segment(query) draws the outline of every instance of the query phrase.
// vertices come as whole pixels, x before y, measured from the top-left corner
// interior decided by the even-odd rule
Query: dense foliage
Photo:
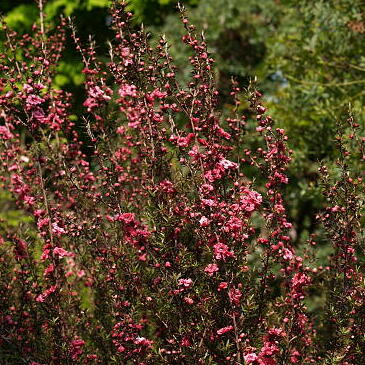
[[[3,26],[0,62],[0,115],[1,199],[6,202],[0,222],[0,359],[3,364],[175,364],[361,364],[364,358],[365,338],[364,238],[362,226],[365,146],[361,105],[347,106],[348,102],[362,99],[358,91],[361,55],[359,34],[361,5],[351,7],[345,0],[318,3],[314,8],[306,0],[299,5],[269,1],[231,1],[227,4],[209,0],[192,3],[191,18],[207,29],[204,36],[193,27],[181,7],[181,35],[177,37],[176,14],[147,23],[166,28],[166,36],[152,35],[139,27],[128,10],[133,5],[140,20],[155,3],[171,12],[172,1],[114,3],[109,15],[103,17],[105,32],[88,41],[70,19],[56,17],[58,6],[70,14],[107,6],[105,1],[52,1],[36,10],[40,17],[28,32],[26,24],[16,32],[15,12],[9,13]],[[252,78],[256,70],[262,78],[261,88],[268,94],[266,101]],[[339,30],[332,39],[322,35],[329,23]],[[265,105],[271,106],[278,121],[268,115]],[[234,45],[242,45],[243,53],[233,53]],[[338,61],[347,71],[342,73],[332,62]],[[220,14],[219,27],[211,15]],[[68,69],[70,60],[81,67]],[[182,36],[182,48],[174,40]],[[211,51],[218,57],[216,67]],[[326,74],[317,72],[325,65]],[[302,47],[311,38],[310,46]]]

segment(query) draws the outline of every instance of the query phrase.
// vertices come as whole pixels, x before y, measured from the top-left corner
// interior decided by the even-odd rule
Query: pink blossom
[[[218,165],[224,169],[236,169],[238,168],[238,164],[226,159],[223,159],[219,161]]]
[[[6,126],[0,126],[0,135],[3,140],[7,140],[13,138],[14,136],[10,131],[8,127]]]
[[[224,289],[227,289],[228,285],[228,283],[226,282],[223,282],[219,283],[218,287],[218,291],[220,291]]]
[[[119,215],[115,218],[119,221],[121,221],[126,224],[130,224],[134,222],[135,221],[135,217],[134,213],[123,213]]]
[[[27,93],[32,93],[34,89],[33,88],[33,87],[26,83],[23,85],[23,91],[25,91]]]
[[[75,256],[74,253],[67,251],[60,247],[55,247],[53,250],[54,255],[55,255],[61,258],[66,257],[73,257]]]
[[[199,221],[200,226],[205,227],[209,225],[210,224],[210,220],[207,217],[203,216],[202,216]]]
[[[67,232],[63,229],[64,228],[59,227],[57,223],[55,222],[53,223],[52,224],[52,232],[57,235],[59,236]]]
[[[185,286],[183,287],[189,288],[191,287],[193,283],[192,279],[188,278],[189,279],[179,279],[178,284],[180,286]]]
[[[34,205],[35,203],[35,198],[31,196],[27,195],[25,195],[23,199],[24,199],[24,203],[30,206]]]
[[[43,123],[44,123],[46,118],[43,109],[39,107],[37,107],[33,109],[32,114],[33,118],[37,120],[38,122]]]
[[[241,300],[242,294],[240,290],[236,288],[233,288],[229,290],[228,295],[230,300],[232,304],[237,305],[239,305]]]
[[[232,326],[226,326],[228,327],[224,327],[218,330],[217,329],[217,334],[220,335],[221,335],[233,330],[235,328]]]
[[[85,344],[85,341],[81,339],[76,339],[72,341],[71,342],[71,356],[73,360],[77,360],[83,352],[82,348]]]
[[[233,251],[229,251],[229,247],[226,245],[222,243],[218,243],[214,245],[214,254],[216,259],[221,260],[219,259],[225,260],[225,259],[230,257],[234,257],[234,253]]]
[[[159,185],[161,191],[168,194],[172,194],[176,191],[172,182],[168,180],[163,180]]]
[[[102,90],[99,86],[95,85],[97,86],[91,87],[88,93],[91,97],[96,99],[98,98],[103,99],[107,101],[111,99],[111,98],[108,94],[107,96],[107,91]]]
[[[53,273],[55,268],[54,264],[50,264],[44,271],[44,274],[43,274],[45,277],[52,273],[52,271]]]
[[[118,91],[119,95],[123,98],[128,97],[137,97],[137,90],[135,85],[131,84],[123,84],[119,89]]]
[[[26,102],[29,105],[38,105],[44,102],[45,100],[37,95],[32,94],[27,97]]]
[[[184,297],[184,302],[190,305],[192,305],[194,302],[194,300],[189,297]]]
[[[224,227],[224,231],[227,232],[236,232],[241,230],[243,226],[243,224],[242,220],[236,217],[231,217],[228,221]]]
[[[152,343],[153,345],[153,341],[149,340],[144,337],[141,337],[139,336],[135,338],[134,343],[140,345],[149,347]]]
[[[46,226],[47,226],[50,221],[50,219],[48,218],[42,218],[44,219],[39,219],[37,225],[39,229],[41,229]]]
[[[215,200],[211,199],[201,199],[202,204],[206,206],[213,207],[217,206],[217,204]]]
[[[256,353],[249,353],[244,356],[245,364],[251,364],[257,360],[258,359],[258,355],[257,357]]]
[[[209,264],[205,267],[204,271],[210,276],[212,276],[215,272],[219,271],[219,269],[217,265],[215,264]]]
[[[54,293],[56,291],[57,287],[56,285],[53,285],[43,293],[37,296],[35,300],[38,302],[44,302],[50,294]]]
[[[294,256],[292,251],[287,248],[284,248],[283,251],[283,258],[286,260],[291,260]]]
[[[250,212],[254,211],[262,202],[262,196],[258,193],[254,191],[247,188],[242,188],[241,191],[240,202],[242,207],[245,211]]]

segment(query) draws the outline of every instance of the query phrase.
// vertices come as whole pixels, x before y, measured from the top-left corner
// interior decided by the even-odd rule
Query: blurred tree
[[[307,228],[310,232],[313,225],[315,212],[324,204],[319,197],[317,183],[317,160],[333,160],[338,152],[334,147],[335,131],[340,120],[348,117],[351,108],[364,133],[365,101],[364,83],[365,61],[364,39],[365,35],[364,17],[365,3],[360,0],[321,0],[316,2],[305,0],[300,2],[287,0],[282,8],[281,19],[276,35],[272,40],[265,60],[266,74],[279,75],[284,82],[273,94],[270,105],[273,114],[279,122],[288,132],[294,151],[294,162],[291,168],[291,180],[296,183],[297,189],[292,190],[290,203],[298,227]],[[336,170],[334,164],[331,169]]]

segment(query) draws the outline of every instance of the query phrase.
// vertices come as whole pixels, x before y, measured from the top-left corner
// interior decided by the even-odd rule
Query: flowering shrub
[[[204,39],[196,34],[181,8],[186,33],[182,40],[191,50],[191,80],[186,86],[180,83],[164,37],[153,48],[147,34],[131,25],[131,15],[122,3],[113,5],[111,13],[115,36],[110,45],[110,59],[106,63],[97,58],[93,43],[84,48],[71,25],[71,35],[84,63],[85,87],[84,112],[80,115],[71,115],[72,95],[53,87],[57,64],[61,58],[67,25],[63,18],[57,29],[47,29],[41,12],[41,25],[32,27],[32,33],[21,36],[4,27],[7,50],[1,57],[0,101],[1,186],[11,193],[18,207],[33,220],[14,228],[1,224],[0,293],[0,353],[5,363],[54,364],[73,363],[164,364],[309,364],[313,363],[360,364],[363,358],[365,324],[364,320],[363,253],[360,224],[363,184],[361,176],[351,175],[350,162],[363,159],[364,140],[356,136],[357,125],[351,117],[338,132],[340,178],[336,180],[321,165],[322,182],[328,205],[318,217],[323,223],[334,251],[327,267],[319,267],[309,252],[316,247],[315,237],[308,242],[308,252],[297,253],[291,242],[291,228],[283,198],[288,181],[286,170],[291,158],[284,129],[276,128],[261,101],[262,96],[253,86],[246,90],[250,109],[240,107],[241,91],[234,82],[231,94],[234,106],[229,116],[221,115],[214,81],[213,62]],[[324,305],[317,311],[307,310],[319,290],[324,290]],[[256,135],[254,148],[244,142],[250,132]]]

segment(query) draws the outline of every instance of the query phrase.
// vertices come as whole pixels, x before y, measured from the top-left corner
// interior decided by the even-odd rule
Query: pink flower
[[[73,360],[77,360],[79,357],[83,352],[82,348],[85,344],[85,341],[81,339],[76,339],[70,342],[72,347],[71,350],[71,356]]]
[[[226,159],[223,159],[219,161],[218,165],[225,170],[228,169],[236,169],[238,168],[238,164]]]
[[[252,191],[247,188],[243,188],[242,190],[241,188],[241,193],[240,202],[242,207],[245,211],[250,212],[254,211],[262,202],[262,196],[258,193],[254,191]]]
[[[45,122],[45,114],[42,108],[38,107],[35,107],[32,113],[33,118],[37,120],[37,121],[41,123]]]
[[[217,204],[214,200],[210,199],[201,199],[202,204],[205,206],[213,207],[217,206]]]
[[[159,185],[160,190],[165,193],[170,194],[174,193],[176,191],[172,182],[168,180],[163,180]]]
[[[230,288],[228,295],[231,302],[232,303],[236,305],[239,305],[242,294],[240,290],[238,289],[232,288],[231,290]]]
[[[141,337],[139,336],[135,338],[134,343],[135,344],[149,347],[153,342],[154,341],[149,340],[144,337]]]
[[[231,217],[223,228],[225,232],[237,232],[241,230],[243,226],[243,224],[242,220],[238,218],[233,216],[234,217]]]
[[[14,136],[10,131],[8,127],[4,126],[0,126],[0,136],[3,140],[7,140],[14,137]]]
[[[49,218],[45,218],[38,220],[38,221],[37,225],[39,229],[41,229],[46,226],[47,226],[50,220]]]
[[[23,91],[27,92],[25,93],[29,93],[33,92],[34,88],[33,90],[33,87],[28,84],[24,84],[23,87]]]
[[[189,279],[179,279],[178,284],[179,286],[183,286],[187,288],[191,287],[193,283],[192,279],[188,278]]]
[[[210,224],[210,220],[207,217],[203,216],[202,216],[199,221],[200,226],[205,227],[209,225]]]
[[[128,97],[137,97],[137,90],[135,85],[131,84],[132,85],[127,84],[123,84],[118,91],[119,95],[123,98]]]
[[[57,235],[60,236],[62,234],[66,233],[66,232],[63,228],[59,227],[57,223],[55,222],[53,223],[52,224],[52,232]]]
[[[52,273],[54,271],[55,267],[53,264],[51,264],[44,270],[44,274],[43,274],[45,277]]]
[[[290,260],[295,256],[293,255],[292,251],[287,248],[284,248],[283,251],[283,257],[284,259],[289,261]]]
[[[217,329],[217,334],[220,335],[224,334],[232,330],[233,330],[234,327],[232,326],[226,326],[228,327],[224,327],[218,330]]]
[[[24,199],[25,204],[29,205],[31,206],[35,204],[35,198],[31,196],[27,195],[25,195],[23,199]]]
[[[38,105],[44,102],[45,100],[37,95],[32,94],[27,97],[26,102],[29,105]]]
[[[184,297],[184,302],[190,305],[192,305],[194,302],[194,300],[189,297]]]
[[[53,285],[43,293],[37,296],[35,300],[38,302],[44,302],[47,297],[52,293],[56,291],[57,287],[56,285]]]
[[[124,213],[119,215],[115,218],[119,221],[122,221],[123,223],[128,224],[134,223],[135,219],[135,217],[134,213]]]
[[[184,337],[181,342],[181,346],[186,347],[191,346],[191,343],[188,337]]]
[[[216,264],[210,264],[206,266],[204,270],[209,276],[211,276],[220,269],[218,267]]]
[[[108,101],[112,98],[108,95],[107,95],[106,91],[103,90],[97,85],[89,89],[89,94],[92,98],[96,98],[103,99],[107,101]]]
[[[229,247],[226,245],[222,243],[218,243],[214,245],[214,254],[216,259],[218,260],[222,259],[223,260],[230,257],[234,257],[234,253],[233,251],[229,251]]]
[[[254,353],[249,353],[244,356],[245,364],[250,364],[254,362],[258,359],[258,356]]]
[[[227,289],[228,285],[228,283],[226,282],[223,282],[219,283],[218,287],[218,291],[220,291],[224,289]]]
[[[55,247],[53,250],[54,255],[56,255],[60,258],[67,257],[72,257],[76,256],[73,254],[75,253],[69,252],[60,247]]]

